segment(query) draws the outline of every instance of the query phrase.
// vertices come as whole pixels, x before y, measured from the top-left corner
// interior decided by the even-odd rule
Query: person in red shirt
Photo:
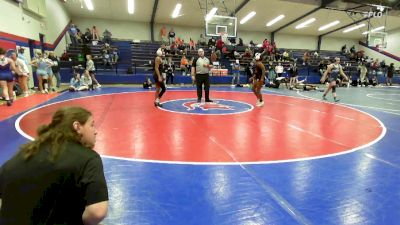
[[[222,49],[224,45],[224,43],[222,39],[221,38],[217,40],[216,44],[216,48],[221,51],[222,51]]]

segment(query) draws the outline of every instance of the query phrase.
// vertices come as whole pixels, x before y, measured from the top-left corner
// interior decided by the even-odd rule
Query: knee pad
[[[336,91],[336,85],[332,86],[332,93],[335,93]]]

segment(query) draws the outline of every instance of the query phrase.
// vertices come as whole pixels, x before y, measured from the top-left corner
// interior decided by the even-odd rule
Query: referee
[[[204,56],[204,51],[201,47],[198,51],[198,53],[199,57],[193,61],[191,73],[192,77],[195,79],[197,87],[197,102],[201,102],[202,96],[202,87],[204,83],[205,98],[205,102],[213,102],[209,97],[210,82],[209,75],[209,69],[213,66],[210,63],[209,59]]]

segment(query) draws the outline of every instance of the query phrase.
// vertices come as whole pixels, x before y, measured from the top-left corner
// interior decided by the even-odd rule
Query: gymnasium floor
[[[337,104],[332,103],[331,94],[328,102],[320,101],[322,92],[299,92],[286,90],[264,89],[265,107],[254,108],[255,98],[248,88],[213,87],[211,92],[211,98],[217,101],[213,104],[199,104],[195,102],[196,95],[193,87],[177,87],[168,89],[162,100],[164,109],[153,107],[154,90],[147,91],[137,87],[106,87],[90,92],[68,93],[29,96],[30,100],[17,100],[12,109],[0,105],[0,122],[1,144],[0,158],[1,164],[14,154],[18,146],[35,136],[35,130],[39,124],[48,122],[53,112],[60,106],[73,105],[83,106],[93,111],[98,131],[96,149],[103,157],[104,167],[109,189],[110,201],[109,214],[103,224],[151,224],[158,225],[225,224],[230,225],[285,224],[399,224],[400,218],[400,97],[400,87],[350,88],[339,88],[338,93],[342,100]],[[9,110],[15,111],[10,118]]]

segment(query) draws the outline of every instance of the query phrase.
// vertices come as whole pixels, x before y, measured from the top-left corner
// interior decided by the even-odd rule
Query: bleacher
[[[158,42],[135,42],[114,40],[112,46],[119,48],[119,61],[113,65],[113,69],[106,69],[102,64],[101,50],[104,46],[101,44],[95,46],[91,45],[87,46],[90,50],[96,65],[97,79],[102,83],[142,83],[148,76],[152,76],[153,72],[151,64],[154,59],[156,50],[162,45]],[[321,60],[332,59],[336,57],[341,57],[341,63],[345,69],[345,73],[349,75],[357,75],[357,62],[351,60],[347,57],[342,55],[339,51],[320,51],[318,59],[312,57],[313,50],[286,49],[297,59],[297,64],[299,71],[299,79],[307,78],[308,83],[319,83],[320,77],[318,69],[318,65]],[[72,67],[78,65],[85,65],[85,61],[78,55],[82,54],[83,45],[70,45],[67,50],[71,60],[61,62],[61,73],[63,82],[69,82],[72,75]],[[180,69],[181,54],[166,56],[171,58],[176,68],[174,80],[177,84],[184,83],[188,84],[192,82],[190,76],[182,76]],[[229,76],[215,76],[211,77],[211,82],[221,84],[230,84],[233,77]],[[253,59],[251,58],[243,58],[239,60],[242,67],[241,78],[242,83],[246,80],[244,69],[248,63]],[[229,70],[229,74],[231,74],[231,64],[236,59],[230,58],[225,58],[221,60],[221,67]],[[302,59],[305,51],[309,51],[311,55],[311,59],[307,65],[303,64]],[[188,60],[193,57],[197,57],[197,51],[188,51],[186,56]],[[206,46],[196,46],[199,48],[203,48],[207,57],[211,55],[211,50]],[[236,48],[239,53],[243,54],[245,49],[244,45]],[[290,62],[281,62],[284,68],[288,68]],[[279,63],[275,61],[272,65],[274,67]],[[263,62],[267,67],[269,62],[265,61]],[[285,71],[284,76],[288,76]],[[283,49],[278,50],[283,52]]]

